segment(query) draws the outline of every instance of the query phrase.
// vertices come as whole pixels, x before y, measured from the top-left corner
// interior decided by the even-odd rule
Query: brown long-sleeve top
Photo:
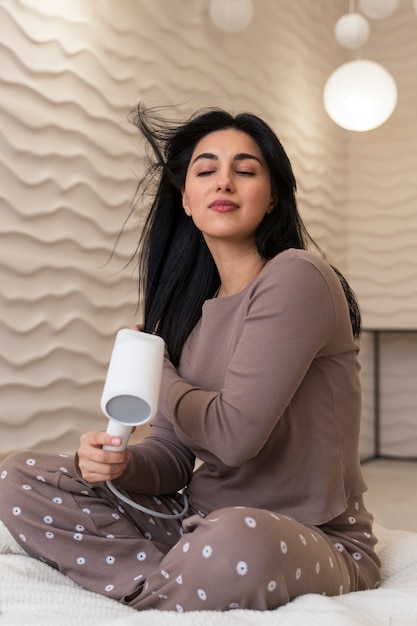
[[[361,475],[358,454],[358,444],[361,406],[357,342],[353,338],[347,302],[338,277],[326,262],[311,252],[291,249],[281,253],[267,263],[259,275],[238,294],[206,301],[199,321],[185,344],[178,370],[165,358],[158,415],[154,418],[150,433],[141,443],[131,447],[134,454],[126,473],[114,483],[131,491],[156,495],[173,492],[184,487],[194,507],[206,513],[227,506],[248,505],[283,513],[316,525],[327,523],[345,510],[348,498],[367,490]],[[193,474],[196,456],[204,462]]]

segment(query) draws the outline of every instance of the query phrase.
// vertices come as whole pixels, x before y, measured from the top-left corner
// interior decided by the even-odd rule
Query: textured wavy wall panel
[[[0,319],[2,376],[0,382],[2,402],[0,456],[22,446],[65,451],[75,449],[81,431],[105,426],[98,404],[115,331],[134,319],[136,306],[134,267],[123,269],[133,251],[139,230],[140,214],[131,221],[110,263],[106,264],[129,207],[142,164],[141,147],[125,118],[138,98],[155,105],[176,105],[175,115],[185,114],[203,105],[221,105],[236,110],[251,109],[265,116],[276,127],[291,155],[300,184],[300,207],[316,238],[337,258],[343,261],[344,205],[346,195],[341,134],[326,118],[321,105],[321,89],[335,55],[340,54],[330,32],[337,15],[337,4],[326,11],[309,2],[257,2],[255,19],[247,31],[227,37],[209,22],[207,0],[153,0],[105,2],[26,0],[0,1],[0,75],[2,95],[0,103],[1,248],[0,253],[1,304]]]
[[[368,133],[351,133],[349,140],[349,192],[348,205],[349,223],[348,232],[349,276],[359,297],[366,327],[417,329],[417,115],[417,17],[410,2],[402,0],[398,11],[390,19],[372,22],[370,39],[363,55],[383,64],[394,76],[398,86],[398,105],[391,118],[381,127]],[[384,454],[417,456],[417,399],[415,387],[417,364],[411,357],[417,354],[417,333],[413,335],[388,335],[381,338],[381,450]]]
[[[367,50],[369,57],[379,61],[392,73],[396,80],[399,94],[398,107],[386,124],[372,132],[352,136],[350,144],[349,227],[349,268],[361,300],[365,322],[368,326],[397,327],[417,327],[417,178],[416,174],[417,134],[416,102],[417,98],[417,17],[410,3],[404,1],[401,5],[402,9],[389,19],[372,24],[372,35]]]
[[[1,369],[0,456],[23,447],[72,452],[84,430],[105,427],[98,404],[116,329],[135,320],[136,302],[135,267],[125,266],[134,250],[143,215],[137,210],[109,262],[117,236],[125,220],[142,165],[142,147],[126,117],[138,98],[152,105],[174,105],[173,115],[184,115],[203,105],[219,105],[234,110],[250,109],[264,116],[278,132],[291,158],[298,181],[300,210],[313,236],[328,253],[330,259],[353,276],[369,310],[367,276],[347,249],[372,221],[374,190],[366,193],[370,218],[359,208],[362,223],[357,234],[354,196],[348,201],[348,156],[352,168],[359,153],[367,180],[386,199],[366,157],[367,145],[348,143],[348,135],[329,120],[322,107],[322,89],[328,75],[347,56],[333,39],[333,24],[346,9],[344,0],[324,3],[307,0],[255,0],[255,18],[247,30],[232,36],[219,32],[208,20],[208,0],[95,0],[0,0],[0,205],[2,218],[0,222],[0,363]],[[402,196],[411,202],[413,183],[397,169],[397,179],[409,188]],[[387,166],[391,158],[377,150],[379,161]],[[369,418],[364,427],[366,447],[370,443]],[[365,175],[353,169],[352,180]],[[400,235],[407,237],[407,229],[400,228]],[[370,380],[366,366],[363,380]]]

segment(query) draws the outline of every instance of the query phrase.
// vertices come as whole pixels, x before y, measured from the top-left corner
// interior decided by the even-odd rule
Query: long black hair
[[[147,190],[153,185],[151,206],[141,236],[138,249],[139,298],[144,304],[144,332],[157,332],[166,342],[172,362],[178,364],[184,343],[201,316],[203,301],[213,297],[220,285],[220,278],[215,264],[203,237],[183,208],[182,195],[188,166],[197,143],[209,133],[227,129],[235,129],[246,133],[257,143],[268,166],[271,181],[272,195],[277,200],[274,210],[265,216],[256,233],[256,246],[261,257],[266,261],[288,248],[307,249],[310,243],[324,256],[307,231],[298,212],[295,195],[296,183],[290,162],[279,140],[269,125],[256,115],[249,113],[235,115],[218,108],[203,109],[184,122],[169,122],[160,116],[157,109],[147,109],[139,105],[133,113],[133,121],[143,135],[150,150],[148,171],[142,182]],[[344,277],[334,268],[340,279],[348,301],[354,337],[360,335],[360,312],[355,296]]]

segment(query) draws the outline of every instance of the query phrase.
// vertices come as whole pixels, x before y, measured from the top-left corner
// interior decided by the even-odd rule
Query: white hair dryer
[[[106,449],[116,451],[125,449],[133,427],[146,423],[156,414],[158,404],[165,344],[160,336],[129,329],[122,329],[117,334],[111,357],[101,400],[101,409],[109,419],[107,432],[122,439],[122,444],[118,447],[102,446]]]
[[[120,451],[125,449],[134,426],[140,425],[149,421],[157,412],[165,346],[163,339],[159,336],[129,329],[122,329],[117,334],[111,357],[101,400],[101,408],[109,420],[107,432],[121,438],[122,443],[119,447],[103,446],[105,450]],[[154,516],[166,519],[179,519],[185,516],[189,510],[188,497],[183,493],[184,506],[182,511],[170,514],[154,511],[137,503],[123,494],[109,480],[105,482],[108,487],[121,501],[138,510]]]

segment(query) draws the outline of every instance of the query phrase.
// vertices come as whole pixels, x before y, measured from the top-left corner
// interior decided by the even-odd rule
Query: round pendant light
[[[252,19],[254,11],[252,0],[211,0],[209,7],[209,11],[210,17],[215,26],[224,31],[231,33],[240,31],[247,27]]]
[[[326,111],[333,121],[347,130],[360,131],[372,130],[385,122],[390,116],[395,108],[397,100],[397,89],[395,81],[389,72],[378,63],[368,60],[355,60],[342,65],[331,74],[326,83],[324,90],[324,104]]]
[[[397,9],[399,5],[399,0],[359,0],[359,7],[362,12],[368,17],[372,19],[383,19],[393,14]]]
[[[359,49],[365,44],[369,37],[370,29],[368,21],[365,17],[358,13],[350,13],[342,16],[336,23],[334,30],[335,38],[340,45],[348,49]]]

